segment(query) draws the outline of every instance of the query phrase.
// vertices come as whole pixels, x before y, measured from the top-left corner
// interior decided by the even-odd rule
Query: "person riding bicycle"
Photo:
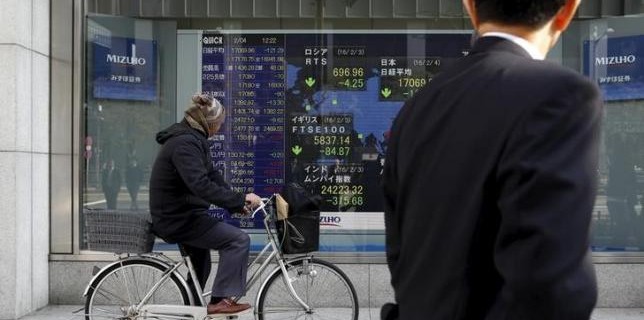
[[[192,260],[201,288],[205,286],[211,267],[210,249],[218,250],[220,256],[217,272],[212,289],[211,300],[207,307],[208,314],[213,315],[219,314],[223,315],[236,313],[249,309],[251,305],[244,303],[237,303],[230,297],[239,297],[245,295],[245,288],[250,242],[249,236],[237,227],[221,222],[207,213],[211,203],[233,212],[248,212],[261,204],[261,198],[253,193],[244,194],[232,191],[221,175],[212,165],[208,139],[218,132],[225,118],[224,108],[219,101],[203,94],[197,94],[192,97],[192,104],[185,112],[184,119],[159,132],[156,137],[157,142],[162,145],[152,168],[150,183],[150,208],[153,232],[167,242],[182,244]]]

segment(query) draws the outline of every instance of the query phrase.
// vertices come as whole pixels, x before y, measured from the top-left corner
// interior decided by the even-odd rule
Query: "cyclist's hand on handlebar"
[[[245,195],[246,207],[246,209],[250,210],[256,208],[261,205],[261,198],[257,195],[253,193],[249,193]]]

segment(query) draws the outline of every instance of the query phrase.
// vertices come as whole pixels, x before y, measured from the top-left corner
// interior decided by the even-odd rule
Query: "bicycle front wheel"
[[[111,319],[140,319],[136,307],[146,295],[161,278],[168,267],[154,261],[143,259],[129,259],[113,265],[106,270],[102,271],[100,276],[96,278],[90,286],[86,299],[85,308],[86,320]],[[190,305],[190,300],[187,292],[176,274],[172,274],[169,278],[164,281],[152,294],[146,304],[186,305]]]
[[[359,311],[357,297],[354,287],[344,272],[334,265],[328,262],[310,257],[290,261],[285,261],[288,275],[286,279],[281,271],[273,273],[258,294],[257,312],[259,320],[286,319],[336,319],[357,320]],[[307,312],[295,299],[285,282],[290,280],[297,296],[312,309]]]

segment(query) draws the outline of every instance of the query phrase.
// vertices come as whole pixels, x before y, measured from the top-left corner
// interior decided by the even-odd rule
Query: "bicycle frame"
[[[185,282],[185,278],[176,271],[185,264],[188,269],[192,279],[197,279],[195,270],[189,256],[185,256],[182,260],[169,265],[171,266],[147,293],[144,297],[137,305],[134,309],[139,311],[139,315],[145,317],[162,317],[174,319],[204,319],[207,315],[205,297],[210,295],[211,291],[204,292],[199,285],[194,286],[198,297],[191,298],[191,302],[196,298],[202,306],[159,305],[150,305],[146,304],[160,286],[174,273]],[[272,200],[274,196],[268,198],[263,198],[262,203],[252,214],[252,218],[257,213],[261,211],[264,215],[264,227],[269,241],[249,265],[249,267],[256,264],[260,264],[259,268],[253,272],[246,284],[246,290],[250,289],[257,281],[263,273],[271,261],[276,261],[278,266],[271,274],[278,272],[282,272],[285,280],[284,282],[289,290],[290,294],[302,307],[308,313],[311,309],[297,294],[288,275],[285,260],[279,249],[277,237],[270,227],[274,222],[275,214],[267,212],[266,207]],[[261,286],[260,291],[267,283],[270,278],[269,275]],[[143,255],[140,257],[145,258],[159,259],[150,255]],[[295,258],[293,260],[307,259],[307,255]],[[255,303],[257,307],[259,299],[259,293]],[[240,297],[236,297],[235,301],[239,300]],[[193,293],[189,291],[189,297]]]
[[[268,242],[260,252],[249,265],[249,267],[258,263],[267,253],[268,255],[256,271],[251,276],[247,281],[246,286],[246,292],[250,289],[261,276],[270,262],[274,260],[276,261],[285,279],[288,279],[288,274],[283,256],[279,250],[277,237],[270,227],[275,218],[275,214],[267,212],[266,207],[272,200],[275,196],[274,195],[269,198],[262,199],[262,204],[253,213],[251,218],[254,218],[255,214],[261,211],[264,215],[264,227],[268,238]],[[310,311],[311,309],[297,294],[290,281],[284,281],[292,297],[303,307],[305,311]],[[206,296],[210,294],[210,292],[205,293],[201,296]],[[240,297],[238,297],[233,300],[238,301]],[[260,286],[264,287],[266,281]],[[257,305],[258,301],[254,304]]]

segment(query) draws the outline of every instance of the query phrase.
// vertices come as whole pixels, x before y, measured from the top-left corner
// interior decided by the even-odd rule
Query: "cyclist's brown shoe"
[[[244,303],[238,303],[230,299],[226,298],[215,304],[208,304],[207,311],[208,315],[219,315],[236,314],[246,310],[250,309],[250,304]]]

